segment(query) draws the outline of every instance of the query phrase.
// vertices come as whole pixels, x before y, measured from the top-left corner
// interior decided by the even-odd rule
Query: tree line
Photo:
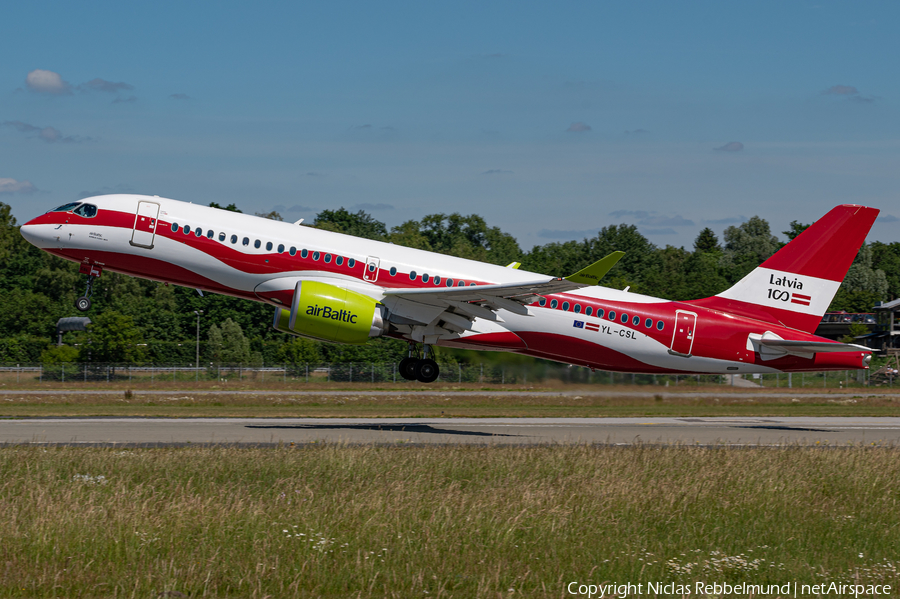
[[[49,255],[25,241],[9,206],[0,201],[0,362],[12,363],[85,361],[131,363],[191,363],[195,361],[197,316],[200,311],[201,362],[259,364],[319,362],[393,362],[406,356],[406,343],[381,338],[359,347],[316,342],[279,333],[271,328],[272,308],[259,303],[215,294],[199,295],[194,289],[172,286],[108,272],[95,282],[89,332],[66,333],[64,346],[56,347],[55,329],[58,318],[80,315],[73,307],[74,299],[84,292],[84,279],[77,264]],[[519,261],[523,270],[558,276],[568,275],[618,249],[626,255],[601,283],[605,286],[676,300],[688,300],[715,295],[731,286],[785,244],[772,233],[768,221],[756,216],[739,225],[726,227],[720,240],[712,229],[702,229],[691,248],[653,245],[634,225],[614,224],[602,228],[596,236],[579,241],[553,242],[523,251],[513,236],[487,224],[480,215],[434,214],[389,228],[364,211],[353,212],[343,209],[319,211],[311,225],[317,228],[500,265]],[[863,245],[829,309],[868,312],[877,301],[888,301],[900,297],[900,243],[875,242]],[[789,241],[809,226],[795,221],[783,233]],[[257,216],[281,220],[277,211]],[[234,204],[224,207],[212,203],[213,207],[240,212]],[[454,359],[467,360],[467,352],[454,352]]]

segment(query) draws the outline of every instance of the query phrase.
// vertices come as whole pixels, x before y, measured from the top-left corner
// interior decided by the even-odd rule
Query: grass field
[[[29,394],[3,390],[0,394],[0,417],[91,416],[198,417],[543,417],[746,416],[900,416],[900,391],[780,389],[751,390],[727,387],[649,388],[645,386],[620,386],[607,388],[568,386],[547,387],[499,386],[488,388],[472,385],[396,389],[386,385],[336,383],[297,390],[273,389],[241,390],[202,388],[179,388],[178,382],[152,389],[119,390],[101,394],[98,389],[30,390]]]
[[[681,583],[817,584],[824,582],[900,585],[897,568],[900,558],[900,449],[819,449],[795,447],[763,450],[633,447],[400,448],[329,446],[273,449],[205,448],[128,450],[70,448],[0,447],[0,597],[568,597],[567,584],[672,582]]]

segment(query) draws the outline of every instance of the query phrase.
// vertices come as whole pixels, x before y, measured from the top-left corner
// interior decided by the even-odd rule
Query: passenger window
[[[318,261],[320,257],[320,253],[317,251],[315,252],[313,252],[313,261]]]
[[[591,316],[593,311],[593,307],[589,306],[585,309],[585,312],[586,316]]]
[[[171,226],[172,233],[173,232],[177,232],[179,228],[179,226],[178,224],[173,222]]]
[[[272,242],[267,242],[266,245],[266,251],[271,251],[273,247],[273,246]]]
[[[368,271],[371,272],[375,272],[376,268],[375,264],[370,263],[369,265],[368,263]]]
[[[433,279],[434,286],[435,285],[439,285],[441,280],[441,277],[439,276],[435,276]]]
[[[397,268],[395,267],[391,267],[389,272],[390,274],[390,276],[395,276],[397,272]]]
[[[651,318],[647,318],[645,321],[645,327],[647,328],[651,328],[653,323],[653,321]]]
[[[465,285],[465,281],[460,280],[457,284],[458,287],[464,287]]]
[[[296,248],[292,246],[289,251],[289,253],[291,256],[295,256],[296,254]]]
[[[232,244],[236,244],[238,240],[238,236],[233,234],[231,237],[231,240],[230,240]]]
[[[250,241],[248,237],[244,237],[242,241],[242,245],[247,246],[249,246],[249,241]]]
[[[213,239],[215,235],[215,232],[211,229],[207,231],[207,233],[206,237],[209,239]]]
[[[621,322],[627,324],[629,320],[629,317],[627,313],[622,313],[621,316]]]
[[[277,251],[279,254],[283,253],[285,249],[285,247],[283,244],[279,244]]]
[[[326,264],[331,262],[332,257],[330,254],[326,253],[324,256],[324,261]]]
[[[426,283],[429,281],[430,277],[427,273],[423,273],[422,277],[422,281]]]
[[[570,305],[568,301],[564,301],[562,305],[562,310],[564,311],[568,311]]]
[[[476,286],[476,283],[475,282],[471,282],[470,284],[469,282],[469,286]]]
[[[616,312],[614,311],[609,311],[608,316],[609,320],[613,320],[614,321],[616,317]]]
[[[550,305],[551,308],[554,309],[558,306],[558,302],[556,299],[552,299],[554,300],[551,300]]]
[[[416,280],[417,278],[417,274],[415,271],[411,271],[409,274],[410,281],[411,280]]]
[[[224,242],[226,238],[226,234],[227,233],[221,232],[218,237],[218,239],[220,242]]]
[[[635,315],[632,319],[632,322],[633,326],[639,326],[641,321],[641,320],[640,316]]]
[[[308,257],[309,253],[307,249],[302,249],[301,254],[301,258],[305,259]]]
[[[664,329],[664,322],[660,320],[660,321],[657,322],[657,328],[660,332],[661,331]]]
[[[446,282],[446,286],[448,287],[452,287],[453,285],[453,281],[452,279],[448,279]]]
[[[546,298],[542,297],[541,297],[538,302],[541,307],[545,306],[547,301]]]
[[[183,228],[183,233],[186,235],[190,234],[191,230],[190,225],[185,225]]]
[[[336,263],[336,265],[341,266],[343,263],[344,259],[342,256],[338,256],[335,261]]]
[[[582,308],[580,304],[575,304],[574,307],[574,312],[577,314],[581,313]]]
[[[352,269],[355,265],[355,261],[353,258],[349,258],[348,261],[348,268]]]
[[[257,239],[256,241],[255,239],[254,246],[257,250],[258,249],[261,247],[261,241]]]
[[[602,308],[598,308],[597,310],[596,317],[599,318],[603,318],[605,312],[604,311]]]
[[[203,235],[203,231],[201,227],[197,227],[194,232],[195,236],[198,237],[202,237]]]

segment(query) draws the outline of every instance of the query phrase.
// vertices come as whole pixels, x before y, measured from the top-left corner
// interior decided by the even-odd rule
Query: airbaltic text
[[[328,306],[320,307],[317,305],[313,306],[311,305],[307,307],[306,314],[312,316],[317,316],[322,318],[355,324],[357,321],[357,315],[345,310],[334,310]]]

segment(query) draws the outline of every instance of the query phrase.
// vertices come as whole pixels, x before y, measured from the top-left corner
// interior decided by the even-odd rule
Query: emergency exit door
[[[135,219],[132,238],[130,242],[132,246],[142,247],[152,250],[155,237],[159,208],[159,204],[152,202],[140,201],[138,207]]]
[[[696,326],[697,314],[692,312],[677,310],[676,314],[674,331],[669,353],[686,357],[690,357],[693,343],[696,331]]]

